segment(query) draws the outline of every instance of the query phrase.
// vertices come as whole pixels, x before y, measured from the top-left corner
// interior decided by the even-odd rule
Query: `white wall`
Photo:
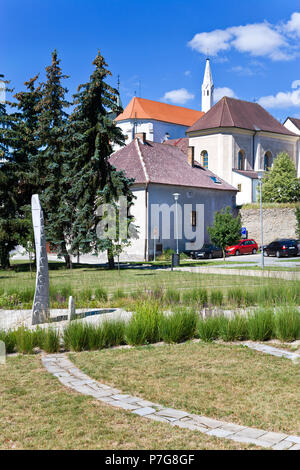
[[[284,124],[285,127],[292,132],[300,136],[300,132],[300,131],[297,126],[294,125],[290,119],[287,119],[287,120]],[[296,164],[297,172],[297,176],[300,177],[300,137],[297,143],[296,158]]]
[[[241,183],[241,191],[237,193],[236,200],[237,205],[240,205],[253,202],[252,201],[252,186],[253,181],[252,179],[234,171],[232,173],[232,182],[233,186],[237,188],[239,183],[240,185]],[[253,194],[254,197],[256,195],[254,194]]]

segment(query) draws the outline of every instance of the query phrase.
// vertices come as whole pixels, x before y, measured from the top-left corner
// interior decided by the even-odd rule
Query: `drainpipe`
[[[144,255],[144,261],[148,261],[148,219],[148,188],[149,184],[147,181],[145,188],[145,236]]]

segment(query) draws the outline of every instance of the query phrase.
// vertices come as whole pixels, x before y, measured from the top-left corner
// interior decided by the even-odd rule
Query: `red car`
[[[231,255],[235,255],[237,256],[241,254],[256,254],[258,250],[258,246],[254,239],[242,239],[238,244],[231,246],[226,247],[226,253],[229,257]]]

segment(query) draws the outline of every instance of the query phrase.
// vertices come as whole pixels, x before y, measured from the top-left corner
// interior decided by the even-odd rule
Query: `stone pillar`
[[[37,194],[32,196],[31,204],[32,208],[32,215],[36,252],[36,265],[37,269],[36,278],[36,286],[32,312],[32,325],[48,322],[50,316],[49,297],[49,282],[48,263],[46,247],[46,243],[44,229],[44,223],[43,212],[40,204],[39,197]]]
[[[0,365],[5,365],[6,361],[6,347],[4,342],[2,341],[0,341]]]
[[[74,299],[73,298],[72,296],[69,297],[68,312],[68,321],[70,321],[75,318],[75,312],[76,312]]]

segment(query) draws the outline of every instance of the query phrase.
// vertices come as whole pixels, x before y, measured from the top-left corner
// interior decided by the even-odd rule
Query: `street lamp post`
[[[177,255],[179,254],[178,237],[178,201],[180,194],[178,193],[173,193],[173,195],[175,202],[175,217],[176,235],[177,247],[176,251]]]
[[[260,185],[260,219],[261,239],[261,267],[264,268],[264,258],[263,239],[263,219],[262,200],[262,180],[264,172],[263,170],[258,170],[258,177]]]

